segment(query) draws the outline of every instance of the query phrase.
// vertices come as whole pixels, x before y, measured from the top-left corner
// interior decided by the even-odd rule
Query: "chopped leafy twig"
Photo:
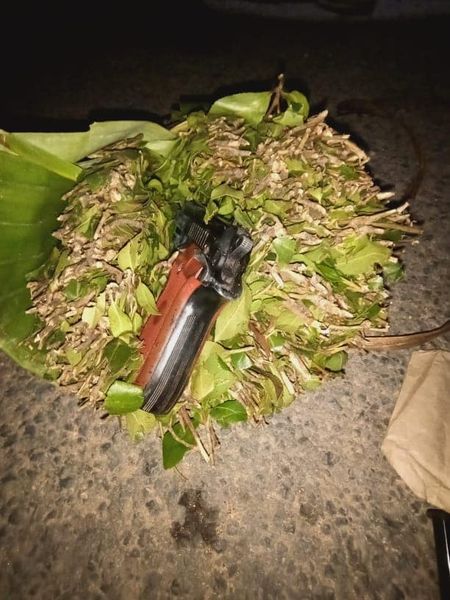
[[[211,460],[209,455],[200,437],[195,429],[189,416],[185,408],[181,407],[179,411],[180,418],[182,423],[191,433],[202,456],[205,462],[209,463]]]
[[[280,73],[278,76],[278,80],[277,84],[274,89],[273,93],[273,97],[267,115],[275,114],[279,114],[281,111],[281,104],[282,94],[284,86],[284,74]]]
[[[218,439],[216,434],[212,423],[210,418],[208,417],[206,424],[208,435],[210,451],[209,453],[211,464],[215,466],[215,448],[218,443]]]

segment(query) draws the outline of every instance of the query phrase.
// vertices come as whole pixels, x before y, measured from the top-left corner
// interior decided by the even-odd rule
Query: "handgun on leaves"
[[[208,224],[204,223],[202,210],[192,204],[190,209],[180,213],[177,218],[174,240],[175,249],[179,252],[172,266],[167,283],[157,302],[158,314],[150,316],[141,333],[144,362],[135,382],[144,388],[144,410],[158,414],[164,414],[174,406],[184,390],[199,354],[221,309],[226,302],[240,296],[242,289],[242,277],[248,262],[253,244],[248,233],[241,227],[227,223],[218,218],[213,218]]]

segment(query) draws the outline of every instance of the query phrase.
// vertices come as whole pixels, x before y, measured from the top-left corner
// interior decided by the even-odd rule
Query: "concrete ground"
[[[0,599],[117,599],[202,598],[356,600],[436,599],[438,595],[433,538],[425,504],[413,496],[384,459],[379,449],[412,351],[367,353],[352,352],[345,375],[327,383],[319,391],[304,396],[265,426],[244,425],[223,432],[217,466],[208,468],[198,453],[188,457],[178,472],[162,470],[159,441],[153,438],[132,445],[113,419],[103,422],[88,410],[78,411],[74,399],[25,372],[4,355],[0,355]],[[220,15],[201,23],[187,14],[155,24],[150,13],[136,16],[135,28],[120,36],[110,35],[95,39],[86,16],[86,31],[62,31],[46,26],[53,51],[43,49],[30,21],[26,57],[17,54],[14,69],[6,59],[0,103],[4,128],[57,127],[98,114],[108,117],[167,112],[180,95],[212,94],[219,88],[237,89],[270,84],[280,67],[286,72],[288,85],[306,90],[315,108],[329,107],[331,116],[369,147],[374,175],[402,195],[417,172],[417,153],[410,139],[413,134],[425,174],[410,209],[425,231],[418,244],[405,246],[406,278],[394,288],[390,312],[393,333],[433,327],[449,318],[450,185],[449,113],[448,20],[376,24],[309,24],[252,20]],[[356,97],[370,100],[380,114],[339,115],[339,103]],[[450,348],[449,335],[426,347]]]

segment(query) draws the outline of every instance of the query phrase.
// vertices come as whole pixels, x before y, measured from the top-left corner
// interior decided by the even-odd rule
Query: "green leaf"
[[[123,270],[130,269],[135,270],[138,263],[138,244],[139,238],[134,238],[124,246],[117,256],[117,260],[119,267]]]
[[[147,315],[158,315],[159,313],[154,296],[148,287],[142,282],[140,282],[136,289],[135,295],[138,303],[145,311]]]
[[[307,190],[309,195],[315,200],[318,202],[321,202],[323,195],[323,189],[319,187],[315,188],[312,188],[312,187]]]
[[[101,292],[105,289],[108,282],[108,278],[102,270],[95,271],[88,276],[89,285],[97,290],[95,291]]]
[[[231,196],[224,196],[219,202],[219,207],[218,214],[221,215],[226,216],[230,216],[233,214],[234,210],[234,202]]]
[[[365,239],[352,250],[345,255],[337,258],[335,263],[338,270],[346,275],[350,275],[355,276],[361,274],[370,272],[373,268],[375,264],[384,265],[388,262],[391,252],[388,248],[378,243]]]
[[[353,180],[358,179],[358,174],[355,168],[352,166],[344,164],[339,167],[339,173],[347,180]]]
[[[277,256],[278,260],[281,264],[288,264],[292,259],[296,251],[296,243],[293,239],[286,237],[282,237],[274,239],[272,246]]]
[[[388,230],[384,230],[386,231],[379,237],[384,240],[388,240],[393,242],[397,244],[401,241],[404,235],[404,232],[395,229],[395,225],[396,224],[392,223],[392,229]]]
[[[109,326],[113,336],[118,337],[125,333],[132,332],[133,330],[133,325],[130,317],[121,310],[117,302],[113,302],[108,309]]]
[[[275,319],[275,327],[280,330],[286,333],[295,333],[305,322],[305,318],[303,318],[289,310],[290,309],[285,308]]]
[[[204,111],[208,110],[210,104],[205,101],[200,100],[196,101],[181,101],[176,104],[176,108],[172,111],[171,116],[171,121],[175,122],[181,120],[188,115],[194,112],[200,111]]]
[[[118,380],[112,384],[108,390],[103,407],[110,415],[121,415],[135,411],[141,407],[144,401],[144,396],[143,389],[139,386],[135,385]]]
[[[251,230],[253,226],[253,224],[247,213],[242,210],[238,207],[236,207],[233,215],[236,222],[243,227]]]
[[[14,152],[20,155],[31,162],[43,167],[50,171],[70,180],[76,181],[82,170],[79,166],[73,164],[32,144],[18,134],[5,134],[5,145]]]
[[[404,273],[403,267],[401,263],[397,261],[395,262],[389,261],[384,265],[383,270],[383,275],[384,279],[389,286],[402,278]]]
[[[271,379],[267,378],[262,381],[262,385],[265,395],[265,401],[269,404],[269,408],[268,413],[272,412],[273,408],[278,406],[278,402],[279,396],[275,387],[274,383]],[[280,391],[282,393],[282,387]]]
[[[225,184],[221,184],[213,189],[211,193],[211,199],[216,200],[225,196],[228,196],[237,200],[242,203],[244,199],[244,194],[242,190],[238,190],[230,186]]]
[[[207,204],[205,211],[204,218],[205,223],[209,223],[210,220],[218,213],[219,209],[218,204],[211,199],[210,199]]]
[[[67,333],[70,329],[70,324],[67,320],[63,320],[59,328],[63,333]]]
[[[67,359],[72,366],[75,366],[80,362],[83,357],[82,353],[76,351],[72,349],[67,349],[66,354]]]
[[[100,219],[100,210],[96,205],[82,212],[82,217],[79,224],[77,225],[76,230],[88,239],[92,239],[96,229],[98,223]]]
[[[64,289],[64,293],[65,297],[69,300],[75,300],[83,297],[89,293],[90,289],[89,283],[85,281],[81,280],[71,279],[67,285]]]
[[[0,348],[24,367],[41,375],[45,374],[44,354],[32,350],[25,344],[20,343],[38,328],[35,316],[24,313],[30,306],[30,296],[26,286],[28,273],[38,268],[45,262],[57,240],[50,235],[57,227],[57,218],[63,207],[61,197],[73,186],[73,182],[19,156],[0,149],[0,280],[2,284],[0,290]]]
[[[298,91],[294,90],[290,92],[283,92],[282,97],[288,102],[288,106],[294,111],[302,115],[306,119],[309,114],[309,104],[307,99],[305,95]]]
[[[271,348],[275,351],[279,351],[282,350],[284,345],[286,341],[285,337],[279,333],[273,333],[273,334],[269,336],[268,340]]]
[[[328,357],[325,361],[324,366],[329,370],[334,372],[338,372],[342,370],[347,362],[348,356],[345,351],[340,351]]]
[[[103,357],[108,360],[110,370],[112,374],[117,374],[124,368],[131,357],[133,352],[131,347],[123,341],[117,338],[108,342],[103,351]]]
[[[139,246],[141,237],[139,233],[138,235],[131,239],[119,252],[116,259],[119,266],[122,270],[130,269],[135,270],[138,264],[138,260]]]
[[[302,384],[305,390],[308,391],[313,391],[319,388],[321,384],[321,380],[317,377],[312,377],[312,378]]]
[[[291,108],[287,108],[284,112],[281,113],[277,116],[272,119],[276,123],[290,127],[295,127],[293,126],[301,125],[304,121],[303,116],[295,111]]]
[[[236,379],[236,375],[230,370],[222,358],[219,356],[211,355],[204,364],[205,367],[214,378],[214,387],[206,397],[208,401],[216,400],[229,391]]]
[[[288,102],[288,108],[277,116],[273,118],[274,122],[285,126],[292,127],[302,124],[307,117],[309,112],[309,105],[305,96],[301,93],[297,91],[290,92],[282,92],[282,98]]]
[[[293,158],[289,158],[287,159],[286,160],[286,165],[288,169],[289,173],[289,175],[299,175],[306,171],[307,166],[302,160]]]
[[[117,261],[119,266],[122,270],[131,269],[135,271],[140,270],[138,269],[148,265],[151,255],[151,250],[148,241],[140,234],[138,234],[127,243],[120,251],[117,256]]]
[[[141,331],[143,323],[143,319],[139,313],[135,313],[131,319],[132,323],[132,328],[133,332],[137,335],[139,335]]]
[[[251,367],[253,363],[248,356],[247,352],[238,352],[231,355],[231,363],[233,367],[237,369],[242,371],[247,369]]]
[[[95,327],[98,323],[101,318],[105,313],[106,309],[106,300],[105,293],[100,293],[97,297],[96,304],[92,307],[86,307],[83,311],[82,316],[82,320],[87,323],[89,327]]]
[[[175,439],[170,431],[166,431],[163,437],[162,447],[163,461],[163,465],[164,469],[169,469],[174,467],[179,463],[190,448],[184,445]],[[189,429],[183,430],[180,424],[175,424],[173,427],[176,436],[189,444],[195,447],[195,441],[192,434]]]
[[[292,203],[288,201],[278,199],[276,200],[266,200],[264,203],[264,210],[270,213],[281,217],[285,216],[288,211],[292,208]]]
[[[230,389],[231,385],[235,382],[236,376],[228,367],[225,361],[228,352],[219,344],[208,340],[205,344],[192,375],[191,380],[191,393],[196,400],[200,401],[205,400],[209,401],[217,399]]]
[[[88,306],[83,309],[82,317],[82,321],[86,323],[90,328],[94,328],[97,324],[101,316],[98,312],[97,308],[94,306]]]
[[[61,252],[55,247],[52,252],[48,260],[43,267],[51,262],[51,256],[58,256],[58,260],[55,266],[54,274],[55,278],[59,276],[69,263],[68,252],[66,251]],[[31,282],[32,279],[28,273],[28,278]],[[49,272],[47,276],[51,276]]]
[[[177,138],[174,134],[158,124],[144,121],[106,121],[92,124],[88,131],[63,133],[15,133],[15,138],[19,141],[29,142],[34,146],[54,155],[63,160],[71,162],[76,162],[104,147],[126,138],[131,138],[139,135],[143,135],[143,141],[148,143],[149,148],[159,152],[165,157],[172,148]],[[171,142],[172,144],[162,144],[158,146],[158,142]]]
[[[339,291],[345,291],[345,279],[343,276],[343,272],[336,267],[332,259],[327,259],[315,265],[316,271],[323,277],[332,285],[334,290]]]
[[[255,126],[262,121],[268,109],[271,96],[271,92],[261,92],[257,93],[241,93],[225,97],[218,100],[212,105],[209,111],[209,115],[218,116],[229,116],[241,117],[251,125]]]
[[[311,263],[321,263],[329,257],[330,251],[329,243],[326,239],[312,250],[303,254],[304,255],[300,257],[299,262],[303,262],[305,259],[306,264]]]
[[[145,142],[145,147],[153,153],[162,157],[166,157],[170,155],[170,154],[178,143],[178,139],[153,139],[155,140]]]
[[[128,432],[133,441],[139,441],[143,439],[145,435],[157,425],[157,421],[156,416],[140,409],[126,414],[124,418]]]
[[[191,378],[191,385],[190,389],[192,395],[196,400],[200,401],[214,391],[215,383],[214,375],[208,370],[204,363],[200,363],[195,369]]]
[[[224,358],[227,352],[222,345],[211,340],[207,340],[204,345],[198,360],[199,363],[205,363],[211,356]]]
[[[229,340],[237,335],[246,331],[250,316],[251,298],[251,294],[247,286],[244,283],[242,292],[240,297],[229,302],[220,313],[216,322],[214,336],[215,341]]]
[[[233,423],[241,422],[247,420],[247,412],[241,403],[235,400],[228,400],[211,409],[210,415],[223,427],[227,427]]]

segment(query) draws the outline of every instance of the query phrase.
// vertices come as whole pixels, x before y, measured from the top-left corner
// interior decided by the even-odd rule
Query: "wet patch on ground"
[[[217,530],[218,510],[207,506],[202,496],[202,491],[197,489],[192,489],[184,491],[179,500],[179,504],[185,508],[185,516],[183,524],[177,521],[172,524],[171,531],[171,535],[179,545],[186,545],[202,541],[210,546],[214,546],[218,539]]]

